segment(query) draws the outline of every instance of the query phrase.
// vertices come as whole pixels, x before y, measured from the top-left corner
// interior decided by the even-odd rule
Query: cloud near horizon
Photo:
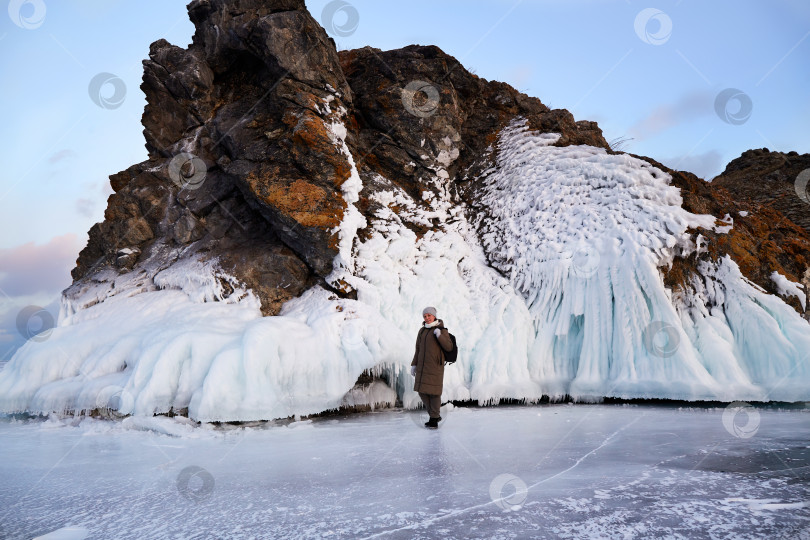
[[[723,172],[724,168],[723,158],[719,151],[713,149],[701,154],[696,154],[685,156],[678,156],[671,158],[659,160],[664,164],[672,169],[691,172],[707,181],[711,181],[716,176]]]
[[[68,160],[78,157],[78,154],[74,151],[70,149],[63,149],[51,155],[48,159],[48,163],[52,165]]]
[[[42,246],[29,242],[12,248],[0,249],[0,286],[5,296],[14,297],[43,293],[48,294],[58,294],[72,282],[70,273],[74,266],[79,252],[82,246],[76,234],[70,233],[55,237]]]
[[[683,96],[674,103],[658,106],[648,115],[631,126],[628,131],[628,135],[637,140],[648,139],[666,130],[691,120],[713,114],[714,95],[707,91],[698,91]]]

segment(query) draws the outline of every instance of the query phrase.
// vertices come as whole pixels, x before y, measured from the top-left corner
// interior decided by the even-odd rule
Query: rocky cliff
[[[453,58],[435,47],[413,46],[385,52],[370,47],[338,53],[332,40],[306,10],[303,1],[193,1],[188,9],[197,31],[187,51],[161,40],[151,45],[142,87],[148,102],[142,119],[149,159],[110,177],[115,194],[110,197],[104,222],[95,225],[72,273],[77,285],[96,278],[102,269],[115,268],[117,272],[166,267],[179,258],[196,253],[219,260],[222,268],[259,295],[264,315],[277,314],[282,304],[316,282],[350,296],[352,288],[328,278],[339,250],[339,227],[348,206],[342,188],[353,172],[352,159],[364,186],[356,202],[358,211],[368,217],[377,210],[369,195],[392,186],[378,181],[380,175],[421,201],[423,192],[438,189],[423,180],[440,170],[449,185],[463,186],[488,164],[482,157],[502,127],[518,115],[527,117],[533,129],[563,134],[557,145],[586,144],[608,148],[596,122],[576,121],[567,110],[550,110],[538,100],[520,93],[504,83],[486,81],[468,72]],[[343,121],[348,154],[337,148],[329,124]]]
[[[774,295],[780,293],[770,277],[775,271],[804,286],[805,291],[810,290],[810,200],[797,195],[797,179],[802,172],[810,169],[810,154],[770,152],[766,149],[746,151],[738,158],[729,163],[723,173],[709,184],[689,173],[673,172],[673,183],[681,188],[684,196],[684,208],[696,213],[710,213],[734,225],[721,235],[710,231],[700,231],[709,241],[705,257],[715,259],[727,254],[737,263],[745,277]],[[668,274],[668,283],[675,285],[684,278],[681,274],[683,266],[692,266],[680,260]],[[800,304],[796,297],[784,297],[785,301],[810,321],[810,315]]]
[[[791,197],[789,186],[808,166],[809,155],[746,152],[713,182],[610,148],[597,124],[549,107],[503,83],[479,78],[435,46],[411,46],[391,51],[366,48],[341,52],[299,0],[193,0],[188,10],[197,30],[187,50],[159,40],[151,46],[141,87],[148,98],[142,121],[149,159],[109,177],[113,189],[103,221],[93,226],[64,296],[59,326],[45,343],[25,345],[0,375],[0,411],[45,411],[113,408],[126,415],[178,411],[200,420],[255,420],[316,413],[330,408],[400,403],[418,407],[409,372],[414,326],[424,305],[435,304],[459,337],[461,358],[445,376],[444,400],[557,399],[632,398],[790,400],[810,399],[810,328],[806,321],[810,268],[806,197]]]
[[[142,120],[150,159],[109,177],[115,194],[110,197],[103,222],[95,225],[73,272],[75,283],[67,294],[103,274],[102,269],[130,272],[149,267],[151,273],[191,254],[218,260],[221,268],[257,294],[265,315],[277,314],[282,304],[318,282],[344,296],[353,292],[333,271],[340,247],[339,226],[350,203],[367,218],[378,209],[370,195],[394,184],[419,201],[437,187],[424,180],[439,172],[458,199],[474,209],[475,176],[492,165],[491,147],[501,129],[517,116],[527,117],[531,130],[562,135],[555,145],[590,145],[610,150],[596,122],[576,121],[567,110],[554,110],[503,83],[481,79],[436,47],[412,46],[388,52],[370,47],[337,53],[333,42],[305,8],[303,0],[192,1],[188,10],[196,28],[192,45],[185,50],[161,40],[151,46],[141,87],[148,101]],[[793,281],[808,283],[808,205],[790,192],[796,174],[810,165],[810,157],[751,151],[729,164],[725,172],[710,186],[688,173],[675,172],[646,159],[673,176],[673,183],[683,191],[686,210],[734,218],[737,223],[728,236],[714,237],[708,257],[729,253],[749,279],[773,293],[770,273],[777,270]],[[356,200],[347,201],[342,188],[355,170],[363,184]],[[670,284],[683,283],[694,262],[682,261],[669,274]],[[337,147],[329,126],[337,121],[344,125],[346,152]]]

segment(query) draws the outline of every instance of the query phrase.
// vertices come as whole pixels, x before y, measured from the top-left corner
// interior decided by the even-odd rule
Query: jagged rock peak
[[[341,93],[344,101],[351,102],[350,91],[340,68],[334,42],[308,12],[303,0],[196,0],[189,5],[190,17],[196,28],[193,38],[193,45],[203,50],[207,64],[217,75],[233,68],[234,64],[247,57],[262,62],[272,75],[277,78],[289,76],[299,81],[318,86],[329,85]]]

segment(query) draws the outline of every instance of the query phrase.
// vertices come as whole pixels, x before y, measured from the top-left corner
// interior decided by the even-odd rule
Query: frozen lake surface
[[[420,412],[393,410],[277,425],[194,427],[172,419],[80,420],[0,420],[0,538],[30,538],[60,530],[56,538],[124,539],[309,538],[757,538],[810,539],[810,408],[685,408],[650,405],[555,405],[444,409],[440,430],[425,430]]]

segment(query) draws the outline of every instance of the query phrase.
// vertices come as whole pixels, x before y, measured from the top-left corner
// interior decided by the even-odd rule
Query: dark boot
[[[437,429],[438,427],[438,422],[441,418],[434,418],[430,417],[428,422],[425,423],[425,426],[430,429]]]

